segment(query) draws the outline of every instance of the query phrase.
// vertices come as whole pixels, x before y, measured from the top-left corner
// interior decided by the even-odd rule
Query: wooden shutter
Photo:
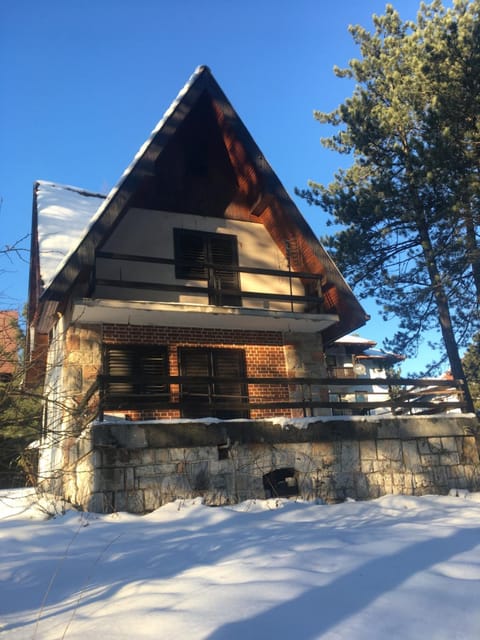
[[[241,306],[239,275],[237,270],[238,264],[237,237],[229,234],[220,234],[182,229],[174,229],[175,267],[175,278],[201,280],[207,280],[209,292],[209,304],[220,306]]]
[[[181,375],[191,377],[191,379],[181,384],[182,417],[204,417],[213,416],[223,418],[229,418],[248,417],[248,410],[244,410],[238,405],[248,401],[247,388],[241,379],[245,377],[245,355],[242,349],[221,349],[183,348],[179,350],[180,371]],[[219,380],[200,382],[196,381],[195,377],[204,377],[219,378]]]
[[[120,348],[108,348],[106,355],[106,372],[109,377],[106,392],[108,397],[129,395],[134,392],[133,380],[134,374],[134,362],[133,351]]]
[[[123,347],[108,347],[105,356],[105,370],[107,377],[105,391],[106,407],[111,408],[137,408],[156,400],[167,399],[169,394],[169,385],[164,379],[168,374],[168,357],[166,347],[161,347],[141,345],[133,346]]]
[[[140,378],[140,382],[136,393],[149,394],[164,394],[168,392],[168,386],[166,382],[161,380],[162,376],[165,377],[168,373],[167,351],[165,348],[159,349],[152,349],[148,348],[138,353],[138,366]]]
[[[195,381],[199,377],[206,377],[210,375],[210,358],[208,349],[184,348],[179,350],[179,357],[180,375],[191,379],[180,384],[180,393],[182,406],[181,411],[182,417],[205,417],[210,416],[209,410],[211,403],[210,395],[211,391],[209,383]]]
[[[247,389],[245,384],[242,380],[245,376],[245,355],[243,350],[237,349],[220,349],[216,350],[212,350],[212,363],[214,376],[222,379],[214,383],[214,397],[217,410],[216,416],[225,418],[248,417],[248,413],[241,409],[238,405],[248,400]]]
[[[218,305],[233,306],[241,306],[239,278],[238,271],[231,269],[238,266],[238,261],[237,240],[235,236],[217,234],[211,236],[209,240],[209,256],[210,260],[213,265],[213,285],[215,292],[211,303]]]
[[[205,241],[204,234],[194,231],[179,229],[174,229],[174,244],[176,265],[175,266],[175,274],[177,278],[204,280],[208,280],[208,270],[206,265],[207,259],[207,246]]]

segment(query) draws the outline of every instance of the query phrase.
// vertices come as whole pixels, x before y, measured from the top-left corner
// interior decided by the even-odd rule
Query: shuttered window
[[[206,417],[211,416],[228,419],[228,418],[249,417],[248,409],[242,407],[248,400],[247,386],[242,380],[245,376],[245,352],[240,349],[222,349],[180,348],[179,352],[180,374],[192,379],[181,383],[181,391],[182,417]],[[195,380],[195,378],[212,378],[209,380]]]
[[[105,398],[108,408],[133,408],[149,404],[161,399],[167,400],[169,395],[169,386],[163,378],[168,375],[168,362],[167,347],[141,345],[129,347],[107,347],[105,353],[105,371],[106,375]]]
[[[209,304],[220,306],[241,306],[240,286],[238,273],[235,269],[238,265],[238,250],[236,236],[225,234],[218,234],[182,229],[174,229],[175,264],[175,274],[178,279],[185,279],[206,280],[209,291]]]

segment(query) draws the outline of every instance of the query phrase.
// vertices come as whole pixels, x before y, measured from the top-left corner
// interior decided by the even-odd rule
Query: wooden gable
[[[93,268],[95,255],[130,208],[135,208],[213,216],[258,223],[263,225],[296,272],[321,275],[325,314],[339,314],[339,322],[325,332],[324,338],[330,340],[364,325],[367,316],[338,270],[287,193],[207,67],[200,67],[193,75],[116,186],[101,205],[91,221],[90,228],[75,250],[67,256],[53,280],[40,295],[43,317],[42,328],[47,327],[56,309],[76,281],[87,276]]]

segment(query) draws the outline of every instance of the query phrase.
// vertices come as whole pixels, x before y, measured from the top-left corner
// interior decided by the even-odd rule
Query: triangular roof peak
[[[57,270],[38,296],[41,302],[58,302],[62,300],[80,273],[94,264],[95,253],[128,210],[133,207],[239,219],[262,223],[283,251],[288,245],[293,268],[298,271],[323,274],[327,312],[338,313],[341,321],[326,339],[333,339],[364,324],[367,316],[336,267],[287,193],[207,66],[197,68],[165,113],[114,187],[92,215],[85,233],[58,266]],[[38,238],[35,216],[41,217],[38,200],[34,200],[34,226],[32,238]]]

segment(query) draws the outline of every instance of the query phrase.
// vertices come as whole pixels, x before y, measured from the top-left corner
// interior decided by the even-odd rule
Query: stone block
[[[428,455],[431,453],[429,442],[427,438],[419,438],[417,442],[418,446],[418,450],[421,456]]]
[[[280,448],[275,447],[272,455],[274,468],[295,467],[296,460],[295,451],[293,448],[288,448],[284,447]]]
[[[439,453],[443,450],[442,441],[443,440],[439,437],[430,437],[428,438],[428,442],[430,449],[431,453],[435,453],[433,454]]]
[[[144,494],[142,490],[136,490],[132,491],[114,491],[114,506],[116,511],[126,511],[132,513],[136,513],[140,514],[145,512]]]
[[[316,464],[311,455],[301,453],[296,455],[295,456],[295,469],[300,472],[305,474],[312,473],[317,469]]]
[[[156,453],[154,449],[144,449],[141,453],[142,463],[147,465],[151,465],[155,463],[157,461],[155,453]]]
[[[81,393],[83,389],[83,374],[82,367],[78,365],[72,365],[70,364],[65,367],[65,383],[67,388],[69,389],[70,393]]]
[[[160,463],[169,462],[171,459],[169,451],[169,449],[161,449],[157,448],[155,449],[151,449],[154,453],[154,459],[155,463]]]
[[[367,478],[369,486],[369,499],[375,499],[380,497],[381,496],[385,494],[381,485],[375,484],[370,482],[369,478]]]
[[[408,472],[401,474],[394,474],[393,478],[395,490],[398,493],[407,495],[411,495],[414,493],[415,487],[414,473]]]
[[[360,470],[360,452],[359,443],[356,441],[344,441],[341,445],[341,467],[343,472],[354,472]]]
[[[219,474],[231,473],[233,469],[233,464],[231,458],[225,458],[227,459],[209,461],[210,474],[214,477]]]
[[[234,482],[233,491],[235,500],[242,501],[251,498],[265,498],[265,491],[263,485],[263,483],[260,478],[256,478],[246,473],[236,473],[233,478]]]
[[[468,480],[465,473],[465,469],[460,465],[456,466],[447,468],[447,472],[448,482],[449,486],[453,488],[464,489],[468,487]]]
[[[392,466],[392,462],[389,460],[374,460],[376,461],[372,461],[373,468],[373,472],[377,474],[382,474],[391,471]]]
[[[113,492],[95,492],[90,495],[86,508],[90,511],[96,513],[109,513],[114,510],[113,499]]]
[[[427,455],[421,455],[421,462],[423,467],[425,468],[429,468],[437,466],[440,464],[440,455],[429,454]]]
[[[429,473],[428,473],[424,471],[424,472],[414,474],[414,482],[416,489],[423,488],[431,487],[432,486],[432,482]]]
[[[100,467],[95,470],[93,485],[93,491],[97,492],[102,491],[121,491],[125,489],[125,477],[123,468],[113,467]]]
[[[370,493],[369,484],[365,475],[360,473],[355,475],[354,480],[356,497],[361,500],[369,499]]]
[[[440,464],[446,466],[451,466],[458,465],[460,462],[460,457],[458,453],[456,452],[449,452],[441,454],[440,455]]]
[[[414,472],[421,471],[422,463],[420,455],[417,446],[417,441],[413,440],[407,440],[402,443],[403,460],[406,470]]]
[[[335,481],[337,488],[348,492],[348,497],[355,497],[351,493],[354,489],[355,485],[355,481],[354,479],[356,474],[352,472],[341,472],[335,476]],[[344,495],[347,497],[347,494]]]
[[[135,488],[135,472],[134,468],[130,467],[124,470],[125,478],[125,488],[128,492],[129,491]]]
[[[444,488],[448,485],[448,480],[447,473],[444,467],[440,466],[436,466],[438,467],[434,467],[430,470],[435,486],[439,488]]]
[[[457,445],[457,441],[455,437],[443,437],[441,438],[440,439],[441,443],[441,447],[444,453],[445,452],[454,453],[458,453]]]
[[[188,462],[186,465],[186,475],[193,491],[198,492],[206,491],[210,485],[209,463],[206,461],[200,461],[198,462]]]
[[[148,477],[153,478],[157,477],[166,465],[145,465],[141,464],[135,466],[135,473],[137,477]],[[173,471],[175,469],[175,465],[170,465]]]
[[[300,472],[297,477],[299,494],[306,500],[313,500],[316,496],[315,489],[316,483],[315,478],[309,474]]]
[[[151,487],[149,488],[145,488],[143,492],[144,494],[144,499],[145,511],[149,512],[153,511],[161,506],[164,502],[160,488],[161,487]]]
[[[383,479],[383,487],[384,493],[389,494],[393,493],[394,483],[393,479],[393,475],[388,473],[385,473]]]
[[[194,494],[190,483],[188,479],[185,475],[170,475],[160,478],[160,490],[163,501],[170,501],[179,498],[185,498],[192,497]]]
[[[217,447],[205,446],[200,447],[192,447],[184,450],[185,452],[185,459],[189,462],[194,462],[208,460],[214,460],[218,458],[218,452]]]
[[[377,452],[378,460],[384,460],[397,461],[401,460],[402,456],[401,442],[396,439],[387,439],[383,440],[377,440]]]
[[[395,439],[399,438],[400,430],[399,423],[395,420],[388,420],[384,419],[379,422],[377,429],[377,436],[378,440],[387,439]]]
[[[188,449],[181,447],[183,448],[169,448],[168,451],[170,461],[175,462],[188,461],[188,453],[189,453]]]
[[[125,424],[121,423],[110,426],[110,433],[119,446],[128,449],[144,449],[147,445],[147,441],[145,435],[145,429],[137,424],[131,423]]]
[[[375,470],[374,466],[375,462],[374,460],[366,460],[362,458],[360,462],[360,469],[362,473],[369,473],[367,474],[374,472]]]
[[[230,498],[224,490],[219,490],[211,489],[203,495],[204,504],[211,506],[221,506],[230,504]]]
[[[372,440],[366,440],[364,441],[360,441],[360,455],[362,462],[368,460],[375,460],[377,457],[376,441]]]
[[[313,458],[316,462],[317,466],[326,467],[330,466],[336,461],[336,456],[334,450],[334,444],[331,442],[313,442],[311,446],[311,453]]]
[[[471,424],[471,419],[464,420],[461,416],[454,416],[440,415],[438,416],[412,416],[398,419],[398,423],[400,427],[400,437],[403,439],[432,437],[437,436],[452,436],[461,435],[465,424]]]
[[[462,455],[462,459],[464,463],[479,464],[479,451],[477,446],[476,439],[472,436],[467,436],[463,438]]]

